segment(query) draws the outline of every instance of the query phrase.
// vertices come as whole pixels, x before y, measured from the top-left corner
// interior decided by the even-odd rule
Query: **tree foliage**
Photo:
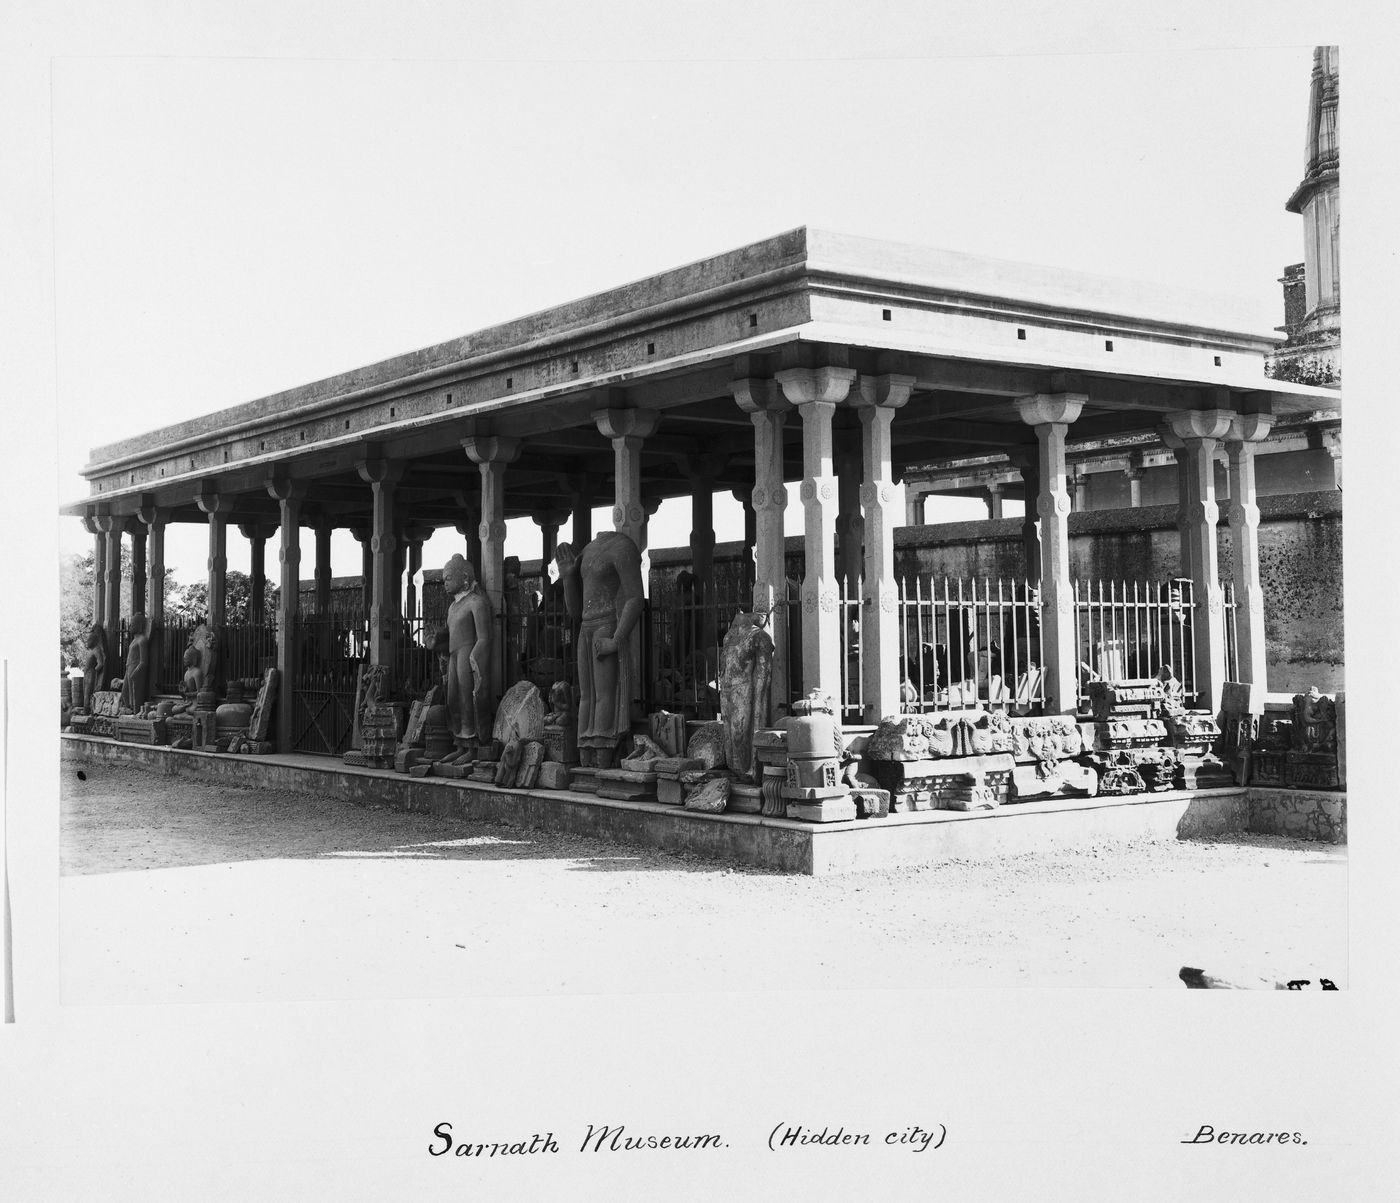
[[[240,624],[251,620],[252,579],[250,575],[235,570],[225,572],[225,619],[228,624]],[[168,613],[193,621],[208,618],[208,582],[200,581],[184,587],[168,604]],[[264,615],[275,613],[277,587],[264,581]]]

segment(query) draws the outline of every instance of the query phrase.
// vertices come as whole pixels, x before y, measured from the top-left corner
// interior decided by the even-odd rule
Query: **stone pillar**
[[[208,515],[208,554],[207,561],[208,621],[210,627],[217,631],[226,625],[226,583],[227,561],[226,548],[227,518],[231,505],[231,498],[212,489],[202,489],[197,499],[198,507]]]
[[[775,719],[781,706],[785,711],[791,700],[784,526],[787,498],[784,480],[783,426],[790,404],[772,380],[744,379],[731,382],[730,390],[740,408],[747,412],[754,427],[755,475],[750,501],[755,523],[754,537],[755,581],[751,598],[754,612],[769,615],[769,632],[775,642],[770,691]]]
[[[276,620],[278,687],[275,746],[279,754],[294,751],[294,695],[297,637],[296,624],[299,606],[300,562],[300,514],[306,487],[304,482],[275,477],[268,482],[268,492],[279,504],[278,551],[279,589]]]
[[[854,595],[863,570],[862,543],[864,528],[861,510],[862,448],[858,435],[859,425],[851,415],[841,412],[836,414],[833,424],[833,464],[837,479],[837,507],[836,530],[837,577],[846,596]]]
[[[894,575],[893,533],[897,516],[898,493],[893,480],[891,427],[895,410],[907,403],[915,381],[913,376],[884,375],[875,377],[861,376],[853,396],[862,429],[862,477],[860,503],[863,510],[863,588],[861,618],[862,684],[865,723],[873,723],[900,713],[900,691],[903,675],[899,645],[899,621],[898,592]]]
[[[992,482],[987,486],[986,495],[986,500],[988,508],[988,520],[1000,520],[1003,516],[1003,503],[1002,486],[1000,482]]]
[[[1342,448],[1340,428],[1332,428],[1322,431],[1322,444],[1333,460],[1334,476],[1334,484],[1337,491],[1342,491]]]
[[[1159,428],[1158,434],[1165,446],[1171,451],[1176,462],[1178,530],[1179,540],[1179,576],[1190,576],[1190,565],[1197,559],[1194,544],[1196,530],[1188,516],[1188,499],[1191,491],[1188,458],[1183,440],[1177,436],[1169,424]]]
[[[1068,491],[1065,441],[1069,425],[1079,417],[1086,399],[1083,394],[1061,393],[1027,396],[1014,402],[1023,421],[1034,428],[1037,440],[1037,510],[1040,516],[1040,553],[1041,653],[1047,713],[1071,714],[1078,709],[1078,646],[1073,586],[1070,578],[1068,516],[1072,507]]]
[[[560,479],[572,503],[572,546],[577,554],[593,539],[593,511],[600,482],[596,474],[589,472],[561,474]]]
[[[464,555],[475,571],[478,581],[481,576],[481,548],[480,544],[481,502],[480,489],[479,485],[470,491],[464,490],[453,492],[453,498],[461,512],[461,518],[454,525],[455,530],[464,537],[465,542]]]
[[[89,514],[83,518],[84,528],[94,537],[92,619],[93,624],[105,624],[105,584],[106,562],[106,539],[95,515]]]
[[[753,504],[752,489],[740,487],[732,489],[732,495],[740,504],[743,510],[744,525],[743,548],[741,555],[741,573],[744,584],[745,594],[751,596],[756,574],[755,550],[757,537],[757,516]]]
[[[250,543],[250,586],[249,621],[254,624],[262,624],[266,621],[265,606],[266,578],[265,571],[265,546],[267,538],[278,528],[269,529],[261,523],[244,523],[239,525],[239,531]]]
[[[1239,680],[1267,691],[1267,663],[1263,598],[1259,570],[1258,531],[1260,518],[1255,477],[1255,445],[1267,437],[1273,420],[1269,415],[1235,415],[1227,436],[1226,451],[1228,457],[1231,501],[1228,512],[1231,535]]]
[[[124,521],[109,514],[99,514],[93,520],[101,541],[101,569],[99,580],[100,609],[106,637],[107,675],[111,677],[120,674],[119,648],[120,598],[122,551],[121,539]]]
[[[406,563],[405,602],[404,613],[407,618],[414,619],[418,616],[419,600],[416,578],[422,567],[423,546],[433,533],[433,527],[416,524],[404,528]]]
[[[330,613],[332,598],[332,588],[331,547],[333,527],[328,516],[320,515],[314,524],[315,536],[315,560],[314,575],[315,597],[315,614],[324,615]]]
[[[691,486],[692,527],[689,543],[691,554],[691,570],[695,577],[699,591],[698,596],[708,603],[713,603],[715,597],[714,582],[714,551],[716,540],[713,524],[713,503],[717,477],[727,463],[728,455],[701,454],[685,456],[682,465]],[[716,632],[714,614],[707,609],[704,635],[706,648],[710,646]]]
[[[373,531],[371,527],[351,527],[351,534],[361,546],[361,610],[364,615],[368,615],[371,607],[373,572],[373,552],[372,543]]]
[[[148,641],[148,691],[152,696],[158,691],[165,666],[161,662],[162,639],[160,635],[164,622],[165,571],[164,538],[168,511],[155,506],[153,499],[144,496],[136,515],[146,528],[146,580],[145,595]]]
[[[906,525],[911,527],[924,525],[924,506],[928,493],[917,484],[906,481],[905,486],[906,510]]]
[[[654,432],[660,418],[655,411],[632,409],[599,409],[592,416],[600,432],[612,442],[615,457],[613,523],[615,530],[629,535],[640,549],[644,549],[646,514],[642,499],[640,450],[644,440]]]
[[[1042,574],[1040,524],[1037,514],[1036,500],[1039,496],[1040,482],[1037,450],[1033,448],[1018,448],[1008,454],[1009,461],[1018,470],[1023,482],[1024,512],[1022,527],[1022,540],[1026,569],[1026,579],[1032,582],[1038,582]]]
[[[1143,452],[1134,450],[1129,456],[1124,472],[1129,485],[1129,503],[1131,508],[1141,508],[1141,484],[1144,474],[1144,467]]]
[[[819,689],[831,698],[841,713],[840,632],[837,619],[838,603],[835,554],[835,531],[837,512],[837,483],[833,469],[832,422],[837,404],[845,400],[857,375],[855,369],[840,367],[785,369],[775,376],[787,400],[796,407],[802,418],[803,448],[803,477],[801,495],[805,513],[804,551],[805,573],[801,591],[803,613],[802,624],[803,692]]]
[[[548,567],[554,561],[557,551],[559,530],[571,514],[567,509],[534,511],[531,518],[541,528],[541,556],[543,577],[548,581]]]
[[[128,523],[131,539],[131,573],[132,577],[131,592],[131,614],[147,614],[146,598],[147,584],[147,530],[145,524],[138,518],[131,518]]]
[[[400,631],[398,580],[395,571],[396,525],[394,511],[395,486],[403,473],[405,465],[379,456],[370,456],[356,464],[360,477],[371,485],[373,496],[373,531],[368,545],[371,553],[369,621],[370,643],[370,664],[392,666]]]
[[[1214,459],[1218,441],[1230,432],[1234,416],[1229,410],[1213,410],[1176,412],[1168,418],[1172,433],[1181,441],[1187,490],[1179,505],[1190,534],[1190,557],[1186,573],[1193,581],[1194,612],[1193,633],[1197,706],[1215,713],[1219,708],[1225,673],[1225,641],[1223,595],[1218,576],[1217,533],[1219,510],[1215,497]]]
[[[477,436],[464,439],[461,444],[469,459],[478,465],[481,473],[481,489],[479,537],[480,541],[480,584],[490,603],[493,615],[499,617],[505,613],[504,590],[504,569],[506,529],[504,506],[505,469],[519,457],[520,441],[514,438]],[[505,653],[502,627],[498,624],[493,632],[492,647],[492,673],[490,690],[492,702],[498,701],[504,691]]]

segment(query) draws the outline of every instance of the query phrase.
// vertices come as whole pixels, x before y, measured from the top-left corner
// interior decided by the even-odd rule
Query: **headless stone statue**
[[[605,769],[612,767],[617,745],[630,728],[630,705],[639,685],[637,665],[633,663],[631,640],[643,610],[641,556],[636,544],[625,533],[613,531],[600,534],[576,557],[571,544],[560,544],[557,557],[570,615],[580,622],[578,641],[578,745],[583,767]]]
[[[741,782],[752,783],[756,777],[756,764],[753,753],[753,736],[756,729],[767,726],[769,721],[771,674],[774,645],[758,614],[741,612],[735,615],[723,644],[721,679],[722,712],[724,724],[726,761],[730,769]]]
[[[457,753],[448,760],[474,760],[478,744],[483,737],[493,617],[490,602],[478,584],[473,566],[459,553],[449,559],[443,570],[443,589],[452,599],[447,616],[448,639],[447,704]]]
[[[132,637],[128,646],[121,698],[121,712],[134,714],[140,711],[147,698],[147,683],[149,666],[148,653],[148,639],[145,615],[135,614],[131,621]]]
[[[85,656],[82,695],[82,709],[91,714],[93,695],[105,687],[106,679],[106,639],[105,630],[102,624],[96,624],[90,629]]]

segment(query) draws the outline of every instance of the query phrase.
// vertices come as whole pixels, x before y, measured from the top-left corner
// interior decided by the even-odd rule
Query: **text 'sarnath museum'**
[[[1340,377],[1275,370],[1275,360],[1333,354],[1336,243],[1311,237],[1307,305],[1284,340],[1243,320],[1231,302],[1200,294],[802,228],[436,346],[92,451],[89,496],[68,506],[96,536],[95,626],[84,682],[65,683],[65,718],[90,755],[217,758],[229,774],[331,775],[348,789],[409,805],[615,835],[809,871],[927,856],[935,841],[966,839],[969,821],[1026,814],[1162,804],[1175,821],[1241,823],[1251,800],[1291,788],[1325,824],[1346,772],[1335,677],[1314,690],[1270,612],[1289,592],[1262,563],[1261,526],[1291,521],[1285,488],[1260,501],[1263,464],[1336,444]],[[208,616],[196,625],[165,621],[163,539],[169,522],[199,522],[209,529]],[[230,526],[252,541],[254,602],[244,623],[227,622],[223,574]],[[1298,211],[1335,225],[1335,122],[1311,119],[1312,148],[1331,135],[1331,161],[1311,164]],[[922,526],[917,497],[938,491],[986,496],[986,523]],[[648,548],[648,519],[665,498],[688,497],[693,524],[688,549]],[[731,490],[745,507],[744,543],[715,546],[712,499]],[[330,538],[345,527],[363,544],[363,578],[331,578]],[[507,547],[506,520],[525,516],[543,528],[543,561]],[[1125,499],[1093,507],[1083,478],[1118,464]],[[276,607],[261,606],[264,547],[276,546]],[[454,531],[452,553],[421,572],[424,540]],[[120,613],[123,534],[134,562],[130,613]],[[1327,110],[1328,57],[1320,51],[1313,110]],[[789,496],[800,499],[804,533],[783,538]],[[1025,498],[1025,519],[1001,517],[1000,497]],[[611,530],[592,530],[593,507],[611,504]]]

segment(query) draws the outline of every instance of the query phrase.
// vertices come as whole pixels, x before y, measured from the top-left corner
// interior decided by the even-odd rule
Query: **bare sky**
[[[1311,46],[1287,48],[839,61],[382,61],[318,59],[60,58],[53,71],[53,168],[60,496],[69,500],[87,493],[78,473],[91,447],[343,371],[804,224],[1248,297],[1264,329],[1281,323],[1280,269],[1301,258],[1301,222],[1282,207],[1301,174]],[[184,526],[168,534],[168,561],[183,582],[203,575],[205,532]],[[668,502],[655,520],[652,547],[683,543],[688,531],[684,502]],[[715,509],[720,540],[742,535],[738,505],[725,499]],[[358,572],[358,547],[342,532],[335,546],[335,572]],[[538,555],[538,534],[524,521],[511,529],[512,550]],[[65,519],[61,547],[84,551],[91,538]],[[459,536],[442,532],[424,557],[432,566]],[[230,567],[247,569],[246,543],[230,535]]]

